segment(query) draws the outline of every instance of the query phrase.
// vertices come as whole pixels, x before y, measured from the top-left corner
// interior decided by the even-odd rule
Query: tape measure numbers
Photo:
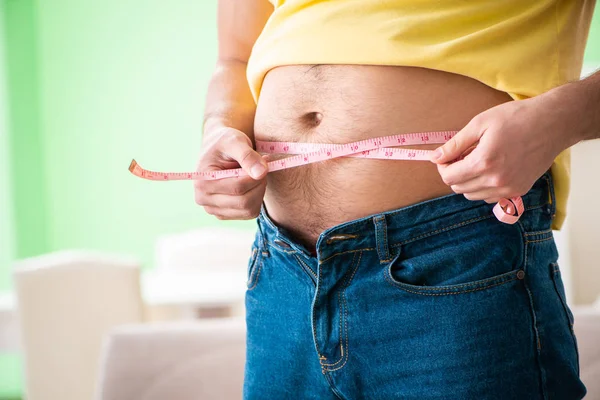
[[[437,132],[409,133],[362,140],[356,142],[341,144],[256,141],[256,151],[265,154],[288,154],[291,156],[281,159],[267,162],[268,173],[341,157],[398,160],[422,160],[429,161],[432,150],[398,148],[401,146],[444,143],[454,136],[458,131],[439,131]],[[144,169],[133,159],[129,167],[130,172],[139,177],[145,179],[159,181],[186,180],[212,180],[249,175],[241,168],[237,168],[225,170],[175,173],[171,172],[157,172]],[[494,215],[503,223],[514,224],[525,210],[520,196],[508,199],[503,199],[497,203],[493,209]],[[511,213],[507,212],[507,207],[511,206],[515,212]]]

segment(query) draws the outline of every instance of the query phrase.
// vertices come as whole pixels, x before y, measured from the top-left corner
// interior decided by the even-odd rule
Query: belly
[[[344,143],[382,136],[413,132],[461,129],[477,114],[498,104],[512,100],[509,96],[468,77],[434,70],[409,67],[330,65],[312,66],[285,66],[272,69],[265,78],[257,107],[254,136],[256,140],[303,142]],[[443,183],[435,165],[428,161],[400,161],[340,158],[268,174],[264,202],[268,214],[275,223],[290,232],[298,242],[313,250],[320,233],[326,229],[344,222],[452,193],[452,189]],[[425,149],[437,148],[438,143],[413,147]]]

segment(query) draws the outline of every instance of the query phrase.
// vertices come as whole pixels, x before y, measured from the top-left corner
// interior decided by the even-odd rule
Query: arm
[[[600,70],[583,80],[572,82],[558,87],[541,96],[547,97],[547,101],[549,106],[562,104],[566,109],[564,116],[570,128],[566,136],[567,140],[564,145],[565,149],[583,140],[600,139]]]
[[[214,181],[195,180],[195,200],[206,212],[215,216],[219,219],[250,219],[258,216],[266,188],[267,165],[262,156],[254,150],[253,141],[254,136],[253,127],[256,107],[246,80],[246,67],[254,43],[260,34],[273,9],[267,0],[219,0],[218,11],[218,60],[207,91],[203,129],[202,152],[197,167],[199,171],[221,170],[242,167],[249,176],[221,179]]]
[[[246,67],[254,43],[260,34],[273,9],[267,0],[219,0],[218,9],[218,60],[207,91],[204,119],[204,138],[210,137],[220,127],[229,127],[237,129],[245,133],[253,140],[253,124],[256,107],[246,79]]]
[[[484,200],[492,204],[500,199],[524,195],[538,178],[546,171],[561,152],[580,141],[600,138],[600,71],[586,79],[566,84],[529,99],[505,103],[485,111],[475,117],[449,141],[437,149],[439,157],[433,156],[430,160],[436,164],[442,180],[456,192],[471,200]],[[476,148],[460,160],[454,161],[475,144]]]

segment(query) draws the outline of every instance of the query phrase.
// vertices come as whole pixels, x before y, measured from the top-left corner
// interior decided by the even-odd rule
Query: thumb
[[[480,139],[483,134],[483,130],[479,127],[474,126],[470,124],[466,126],[444,144],[436,149],[429,160],[437,164],[442,164],[450,162],[457,159]]]
[[[227,144],[227,149],[223,153],[235,160],[246,173],[251,177],[257,180],[263,178],[267,172],[266,160],[257,152],[253,148],[249,139],[244,134],[234,136]]]

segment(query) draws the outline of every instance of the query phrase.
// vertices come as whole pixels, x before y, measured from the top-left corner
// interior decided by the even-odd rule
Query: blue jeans
[[[452,194],[344,223],[324,231],[319,236],[316,256],[292,239],[290,234],[270,220],[264,205],[257,220],[258,227],[249,263],[246,298],[247,352],[243,399],[419,399],[478,399],[525,400],[548,399],[581,399],[587,391],[579,378],[578,352],[573,327],[573,316],[566,302],[551,226],[555,205],[552,177],[548,170],[523,198],[526,210],[517,224],[510,225],[499,222],[492,214],[493,205]]]

